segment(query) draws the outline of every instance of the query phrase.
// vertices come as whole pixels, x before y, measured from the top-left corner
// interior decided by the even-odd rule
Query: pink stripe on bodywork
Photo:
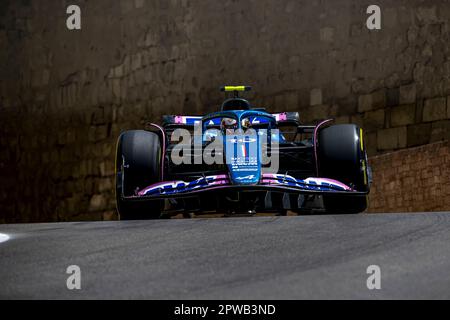
[[[166,148],[166,135],[164,129],[160,126],[156,124],[152,123],[147,124],[156,128],[162,133],[162,151],[160,163],[161,167],[161,180],[165,179],[164,178],[164,167],[165,161],[164,163]]]
[[[175,120],[174,118],[175,124],[184,124],[185,122],[183,118],[185,117],[182,116],[175,116]]]
[[[172,181],[165,181],[154,184],[149,186],[138,192],[138,195],[141,196],[145,195],[149,190],[159,187],[167,185],[176,185],[182,183],[186,183],[186,181],[176,180]],[[231,184],[227,175],[219,175],[217,176],[209,176],[204,178],[209,178],[214,177],[215,180],[208,183],[208,185],[215,186],[222,185],[226,185]]]
[[[316,175],[319,176],[319,175],[318,156],[317,151],[318,130],[325,125],[335,120],[332,119],[328,119],[321,122],[317,125],[314,131],[314,152],[316,168]]]
[[[310,183],[308,182],[311,181],[318,183],[322,183],[320,182],[332,184],[339,186],[343,188],[347,191],[352,191],[353,189],[341,182],[336,180],[325,178],[308,178],[304,180],[306,183]]]
[[[276,121],[287,121],[287,113],[281,113],[279,114],[273,114],[274,118],[275,116]]]

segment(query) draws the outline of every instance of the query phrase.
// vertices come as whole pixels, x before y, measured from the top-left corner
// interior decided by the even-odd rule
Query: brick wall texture
[[[197,114],[216,110],[223,97],[217,88],[224,84],[250,84],[255,88],[249,97],[256,105],[275,111],[299,111],[307,124],[331,116],[339,123],[352,122],[364,127],[370,156],[447,140],[450,134],[450,0],[377,0],[382,11],[382,30],[369,31],[366,27],[366,9],[374,1],[358,0],[318,0],[308,1],[286,0],[211,1],[191,0],[126,0],[22,1],[2,0],[0,7],[0,222],[55,221],[114,218],[113,165],[115,139],[122,130],[140,128],[147,119],[158,122],[162,114],[181,113]],[[81,7],[82,30],[72,32],[66,28],[66,9],[72,3]],[[383,202],[375,191],[375,208],[383,211]],[[410,204],[409,211],[423,209]]]
[[[374,183],[371,191],[369,212],[407,212],[450,211],[450,142],[446,141],[403,150],[372,157],[369,162],[373,169],[373,175]]]

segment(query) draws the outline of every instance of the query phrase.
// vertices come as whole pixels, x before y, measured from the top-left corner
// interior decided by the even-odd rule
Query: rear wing
[[[189,127],[193,126],[198,123],[200,123],[203,117],[201,116],[191,116],[169,115],[164,115],[163,118],[163,126],[172,126]],[[282,113],[278,113],[272,114],[278,124],[295,125],[299,125],[299,112],[284,112]],[[267,121],[265,117],[252,116],[249,120],[253,123],[263,123]],[[220,118],[212,119],[210,124],[219,126],[221,120]]]

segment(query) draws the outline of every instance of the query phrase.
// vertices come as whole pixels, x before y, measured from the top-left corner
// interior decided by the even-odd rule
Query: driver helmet
[[[237,120],[232,118],[223,118],[221,122],[221,127],[222,131],[226,133],[229,131],[231,132],[237,129]]]

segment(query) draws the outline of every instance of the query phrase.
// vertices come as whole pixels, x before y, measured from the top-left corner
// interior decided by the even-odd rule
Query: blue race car
[[[224,101],[219,111],[202,116],[190,116],[170,115],[164,116],[162,125],[148,123],[145,130],[135,130],[123,132],[118,139],[116,157],[116,198],[119,215],[122,220],[153,219],[179,214],[189,217],[193,214],[212,213],[222,213],[227,215],[250,214],[269,212],[284,215],[289,211],[299,213],[359,213],[366,210],[371,178],[363,138],[363,130],[354,124],[332,125],[332,119],[322,121],[316,125],[302,125],[298,112],[269,113],[263,108],[252,108],[249,102],[239,96],[239,92],[251,90],[246,86],[225,86],[220,90],[233,95]]]

